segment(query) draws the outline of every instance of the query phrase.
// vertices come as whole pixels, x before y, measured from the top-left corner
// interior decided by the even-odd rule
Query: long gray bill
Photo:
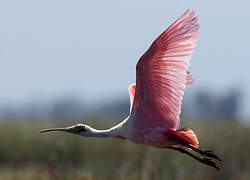
[[[69,128],[48,128],[50,129],[45,129],[40,131],[40,133],[48,132],[55,131],[66,131],[67,132]]]

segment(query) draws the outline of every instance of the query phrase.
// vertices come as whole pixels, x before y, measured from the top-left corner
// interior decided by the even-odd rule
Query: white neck
[[[90,127],[89,127],[87,132],[85,133],[80,134],[80,135],[88,137],[124,137],[123,132],[125,127],[124,126],[127,119],[125,119],[125,120],[113,127],[109,129],[105,130],[100,130]]]
[[[119,134],[118,131],[112,130],[111,129],[105,130],[98,130],[93,128],[92,127],[90,132],[89,130],[87,134],[84,134],[89,137],[114,137],[118,135]]]

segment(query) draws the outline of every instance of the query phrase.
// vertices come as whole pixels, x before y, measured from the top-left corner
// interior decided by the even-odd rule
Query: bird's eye
[[[87,131],[85,127],[83,126],[79,126],[78,128],[78,132],[86,132]]]

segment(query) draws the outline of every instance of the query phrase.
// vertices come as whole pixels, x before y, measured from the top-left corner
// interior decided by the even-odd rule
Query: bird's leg
[[[180,144],[187,147],[192,149],[194,151],[202,155],[216,159],[220,161],[222,160],[217,156],[210,150],[202,150],[192,146],[184,142],[181,142]]]
[[[209,166],[213,167],[218,170],[220,170],[216,165],[210,158],[206,157],[199,157],[182,148],[178,147],[168,147],[168,148],[173,150],[178,151],[185,154],[198,161]]]

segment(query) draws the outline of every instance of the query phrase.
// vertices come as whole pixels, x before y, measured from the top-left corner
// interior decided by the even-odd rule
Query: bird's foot
[[[199,150],[197,152],[201,154],[202,155],[216,159],[219,161],[223,161],[221,159],[210,150],[201,150],[197,148]]]
[[[201,157],[200,160],[200,162],[212,167],[213,167],[219,171],[220,170],[212,160],[211,158],[205,157]]]
[[[185,146],[192,149],[194,151],[204,156],[213,158],[219,161],[223,161],[221,159],[210,150],[202,150],[198,148],[192,146],[186,143],[182,142],[181,145]]]

